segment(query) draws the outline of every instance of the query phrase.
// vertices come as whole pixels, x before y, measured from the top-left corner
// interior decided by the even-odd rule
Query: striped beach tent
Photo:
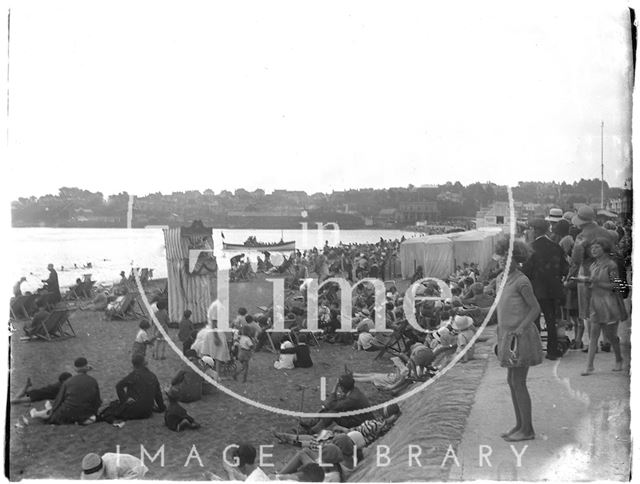
[[[207,310],[216,297],[217,279],[215,271],[204,270],[194,271],[197,267],[197,255],[194,251],[191,234],[195,223],[191,228],[177,227],[163,229],[166,249],[168,288],[168,310],[170,319],[173,323],[180,321],[186,308],[192,311],[192,322],[205,322],[207,318]],[[196,228],[204,233],[202,239],[207,238],[206,232],[208,229],[208,239],[211,240],[211,229],[203,228],[201,224]],[[211,241],[211,251],[213,246]]]

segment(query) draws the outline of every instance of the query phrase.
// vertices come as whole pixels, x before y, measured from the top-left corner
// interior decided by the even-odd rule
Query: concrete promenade
[[[546,480],[576,481],[585,480],[629,480],[631,460],[629,355],[630,351],[630,323],[626,322],[619,328],[626,368],[624,372],[613,372],[614,354],[601,352],[596,355],[595,366],[596,372],[589,376],[580,376],[586,365],[586,354],[581,351],[570,351],[562,358],[555,361],[545,360],[542,365],[530,369],[528,382],[533,408],[533,421],[536,434],[535,440],[513,443],[505,442],[499,435],[511,428],[515,421],[510,395],[506,380],[507,370],[499,366],[496,358],[490,358],[487,369],[482,378],[456,455],[458,462],[451,465],[449,479],[454,481],[483,479],[531,481]]]

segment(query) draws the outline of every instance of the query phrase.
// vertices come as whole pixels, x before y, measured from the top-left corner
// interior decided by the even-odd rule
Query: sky
[[[627,4],[617,1],[557,2],[292,1],[97,2],[93,1],[18,1],[10,2],[10,22],[7,142],[4,195],[11,198],[57,192],[60,186],[75,186],[108,194],[124,191],[139,195],[195,189],[301,189],[311,193],[356,188],[485,181],[514,185],[521,180],[564,181],[600,177],[600,127],[604,120],[604,177],[610,185],[621,187],[631,170],[631,54]]]

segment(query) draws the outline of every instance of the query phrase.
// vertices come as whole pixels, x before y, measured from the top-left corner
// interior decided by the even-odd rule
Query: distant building
[[[400,210],[401,214],[401,221],[404,223],[408,223],[412,224],[419,221],[433,221],[438,219],[439,215],[439,211],[437,206],[437,202],[433,201],[423,201],[421,202],[410,202],[401,204]]]
[[[627,189],[623,191],[622,196],[614,199],[610,199],[607,205],[607,209],[618,214],[622,221],[631,220],[632,212],[632,191]]]
[[[296,203],[300,204],[306,201],[308,197],[307,193],[305,191],[301,191],[285,190],[277,189],[272,192],[272,194],[275,198],[279,198],[285,200],[289,202]]]
[[[381,209],[377,217],[375,217],[375,222],[379,224],[394,224],[400,221],[401,213],[396,209],[389,208],[385,209]]]
[[[509,233],[511,220],[509,203],[499,201],[492,203],[489,207],[479,210],[476,215],[476,228],[495,227],[502,228],[503,232]],[[517,220],[518,213],[514,214]]]

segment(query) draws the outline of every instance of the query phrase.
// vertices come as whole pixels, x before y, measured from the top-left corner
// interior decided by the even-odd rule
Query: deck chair
[[[30,315],[28,309],[35,301],[36,295],[31,294],[15,297],[10,303],[10,309],[11,317],[16,320],[29,319]]]
[[[31,338],[36,337],[48,341],[59,340],[77,336],[69,320],[69,310],[54,310],[45,321],[42,321],[39,326],[30,330],[28,334]]]
[[[405,336],[404,335],[404,325],[395,329],[391,334],[388,339],[385,345],[378,353],[374,359],[377,360],[381,358],[388,350],[392,350],[399,353],[404,353],[408,348],[408,344]]]
[[[129,314],[135,301],[135,293],[128,293],[128,294],[120,296],[113,302],[108,305],[105,311],[105,316],[109,319],[117,319],[124,320],[132,318]]]
[[[323,331],[319,329],[319,330],[315,331],[311,331],[304,333],[310,336],[315,344],[316,350],[320,352],[320,341],[317,336],[316,333],[323,334]],[[298,325],[300,329],[307,329],[307,320],[305,317],[301,317],[300,319],[299,317],[299,323]]]
[[[95,281],[91,280],[85,280],[79,288],[79,292],[82,294],[79,294],[80,297],[86,299],[90,299],[92,296],[93,289],[95,284]]]

